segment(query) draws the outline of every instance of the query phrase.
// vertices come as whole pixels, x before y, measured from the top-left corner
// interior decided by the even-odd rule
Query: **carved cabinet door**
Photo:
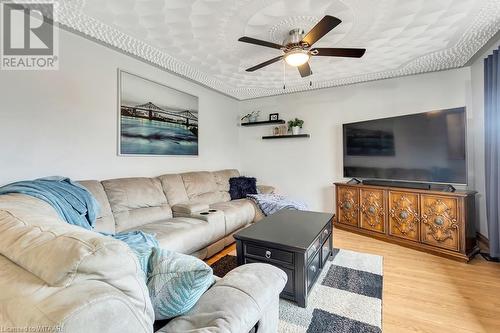
[[[380,189],[364,189],[364,188],[360,190],[360,226],[365,229],[382,233],[385,233],[386,218],[385,207],[385,191]]]
[[[456,251],[459,251],[460,242],[459,238],[460,234],[458,218],[458,200],[454,198],[425,195],[421,195],[421,234],[422,242],[428,244]]]
[[[357,188],[345,186],[337,186],[337,212],[338,222],[345,224],[356,226],[358,225],[359,215],[359,191]]]
[[[389,222],[389,234],[401,238],[415,241],[419,241],[419,222],[420,218],[419,203],[419,195],[414,193],[389,191],[389,195],[388,206]]]

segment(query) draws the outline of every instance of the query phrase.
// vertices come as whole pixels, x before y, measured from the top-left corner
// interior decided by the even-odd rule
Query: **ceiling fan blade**
[[[365,53],[367,49],[359,48],[316,48],[311,50],[311,53],[316,56],[322,56],[345,57],[351,57],[358,58],[362,57]],[[317,50],[317,54],[315,54],[316,52]]]
[[[250,68],[246,69],[247,72],[252,72],[259,69],[274,63],[279,61],[283,59],[283,56],[279,56],[279,57],[274,58],[257,65]]]
[[[309,64],[310,63],[306,63],[302,65],[297,67],[301,76],[303,78],[308,76],[312,74],[311,68]]]
[[[253,44],[268,47],[278,49],[282,49],[284,46],[274,43],[261,40],[245,36],[238,39],[238,41]]]
[[[317,23],[307,34],[302,41],[306,43],[311,46],[315,43],[330,31],[342,22],[341,20],[335,17],[327,15]]]

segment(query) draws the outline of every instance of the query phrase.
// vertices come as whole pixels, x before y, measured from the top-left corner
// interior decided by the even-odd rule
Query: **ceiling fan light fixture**
[[[298,67],[308,62],[310,58],[310,56],[308,52],[304,50],[295,50],[290,52],[285,55],[285,60],[287,64],[294,67]]]

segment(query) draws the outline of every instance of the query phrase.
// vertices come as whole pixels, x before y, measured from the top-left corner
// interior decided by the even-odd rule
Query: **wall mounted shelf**
[[[267,136],[263,136],[262,139],[277,139],[294,138],[308,138],[311,136],[308,134],[301,134],[297,135],[287,135]]]
[[[255,122],[241,123],[241,126],[247,127],[248,126],[261,126],[268,125],[281,124],[285,124],[285,120],[275,120],[271,121],[261,121]]]

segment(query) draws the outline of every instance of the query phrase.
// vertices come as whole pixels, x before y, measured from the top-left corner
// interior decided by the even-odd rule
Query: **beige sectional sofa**
[[[22,194],[0,195],[0,326],[7,329],[28,331],[36,329],[51,332],[132,332],[153,332],[154,316],[146,285],[141,275],[137,258],[125,244],[110,237],[65,223],[48,203]],[[232,242],[232,234],[263,216],[256,206],[246,199],[231,201],[228,192],[228,179],[239,174],[237,170],[224,170],[215,172],[196,172],[166,175],[155,178],[131,178],[81,182],[99,201],[101,208],[96,224],[97,231],[115,232],[137,230],[155,233],[162,247],[202,258],[210,256]],[[278,297],[286,282],[286,274],[273,266],[262,264],[251,264],[238,267],[210,288],[190,312],[163,325],[160,332],[247,332],[256,327],[263,333],[276,331],[278,318]],[[274,190],[268,187],[262,189],[268,192]]]
[[[139,230],[156,235],[161,246],[167,249],[196,256],[201,259],[212,256],[234,242],[233,233],[261,219],[263,215],[259,208],[249,199],[231,200],[229,193],[229,179],[240,175],[237,169],[229,169],[212,172],[205,171],[176,174],[168,174],[153,178],[125,178],[100,181],[92,180],[79,182],[84,186],[97,198],[101,206],[101,214],[96,223],[96,230],[110,233],[134,230]],[[259,186],[259,191],[269,193],[275,189],[269,186]]]

